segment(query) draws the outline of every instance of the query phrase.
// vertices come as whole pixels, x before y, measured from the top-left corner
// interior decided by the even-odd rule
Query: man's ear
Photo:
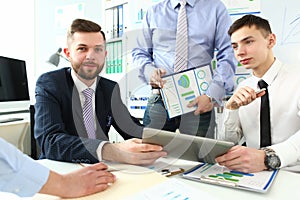
[[[68,49],[69,48],[64,48],[63,50],[67,58],[69,59],[70,55],[70,53]]]
[[[271,48],[273,48],[275,46],[276,42],[276,35],[272,33],[269,35],[269,43],[268,47]]]

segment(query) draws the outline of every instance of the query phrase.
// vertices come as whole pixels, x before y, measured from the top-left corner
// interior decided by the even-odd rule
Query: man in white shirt
[[[268,21],[259,17],[252,15],[246,15],[233,23],[228,32],[231,37],[232,46],[234,50],[236,59],[247,69],[252,69],[252,76],[241,83],[233,95],[225,105],[223,139],[233,141],[238,143],[243,136],[246,142],[246,146],[236,146],[232,148],[225,154],[215,159],[218,163],[231,169],[246,172],[255,172],[283,168],[291,171],[300,172],[300,90],[296,90],[300,84],[299,76],[300,72],[299,68],[288,67],[275,58],[273,54],[272,49],[276,43],[276,37],[272,32]],[[267,89],[269,97],[271,141],[269,145],[264,146],[260,144],[261,140],[260,133],[260,108],[262,96],[267,95],[266,91],[256,94],[255,90],[258,90],[258,83],[262,78],[268,85]]]

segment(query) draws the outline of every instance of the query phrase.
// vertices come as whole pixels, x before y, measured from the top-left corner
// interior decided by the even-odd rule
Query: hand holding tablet
[[[142,141],[145,143],[155,144],[163,146],[163,149],[168,152],[169,157],[177,158],[194,161],[201,161],[209,163],[215,163],[215,158],[227,152],[230,148],[234,146],[234,143],[230,142],[213,139],[191,135],[184,134],[180,134],[172,132],[156,129],[148,128],[144,128]]]

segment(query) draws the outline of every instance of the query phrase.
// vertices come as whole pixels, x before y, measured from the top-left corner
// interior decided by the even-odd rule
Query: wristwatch
[[[281,163],[280,159],[274,150],[270,148],[263,147],[263,148],[260,149],[263,150],[264,150],[266,155],[265,158],[264,163],[267,168],[267,170],[271,171],[272,170],[279,169],[281,165]]]

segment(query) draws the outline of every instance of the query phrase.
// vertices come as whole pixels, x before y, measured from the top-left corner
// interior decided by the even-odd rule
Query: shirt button
[[[17,188],[13,191],[16,193],[20,192],[20,190],[21,189]]]

